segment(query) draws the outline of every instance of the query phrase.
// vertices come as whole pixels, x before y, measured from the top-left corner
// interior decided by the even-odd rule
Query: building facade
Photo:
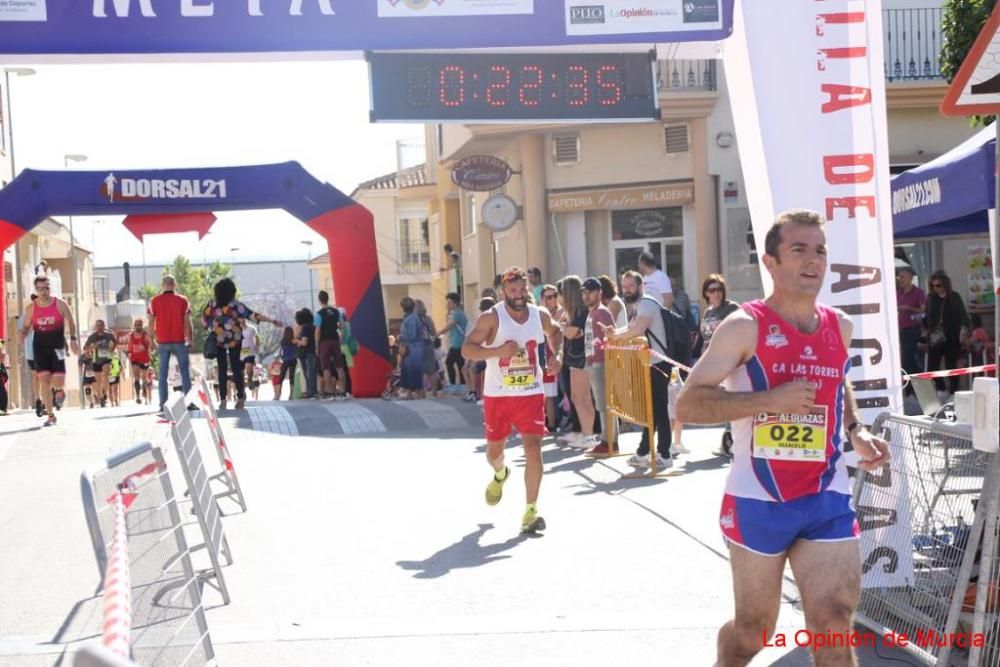
[[[761,296],[760,270],[742,174],[754,166],[741,163],[732,120],[733,114],[722,60],[660,60],[656,67],[662,120],[654,122],[626,123],[429,125],[426,129],[428,164],[436,166],[430,233],[461,250],[463,298],[472,302],[505,266],[540,267],[546,283],[568,274],[616,276],[635,265],[639,252],[651,251],[669,276],[697,301],[703,279],[718,270],[727,277],[730,297],[740,301]],[[976,132],[965,119],[942,117],[937,109],[948,86],[940,73],[942,0],[885,0],[883,14],[889,150],[894,174],[943,154]],[[963,283],[968,244],[985,242],[985,238],[957,236],[905,240],[896,251],[909,257],[925,279],[933,269],[944,269]],[[466,192],[452,183],[448,172],[458,160],[473,155],[491,155],[505,160],[515,173],[506,186],[495,192]],[[483,201],[496,192],[506,193],[520,205],[520,220],[509,230],[495,234],[481,222]]]
[[[425,164],[418,164],[363,182],[350,195],[373,214],[382,293],[390,332],[397,330],[402,317],[399,303],[406,296],[424,301],[434,321],[441,327],[446,318],[445,301],[447,281],[440,278],[447,269],[442,264],[441,247],[443,243],[431,204],[435,194],[435,185]],[[326,289],[335,301],[336,287],[331,277],[328,255],[324,254],[312,260],[309,265],[319,289]]]
[[[635,267],[640,252],[651,251],[677,286],[698,294],[703,276],[728,266],[736,295],[759,292],[760,281],[747,246],[749,218],[743,197],[739,162],[721,64],[714,60],[659,61],[657,74],[662,120],[649,122],[580,124],[428,126],[428,156],[439,165],[436,206],[438,237],[461,240],[463,289],[466,301],[475,300],[505,266],[539,267],[546,283],[568,274],[616,276]],[[458,159],[479,153],[499,157],[510,165],[515,175],[502,190],[521,206],[521,220],[508,231],[494,233],[481,222],[481,207],[491,192],[464,192],[451,183],[447,172]]]

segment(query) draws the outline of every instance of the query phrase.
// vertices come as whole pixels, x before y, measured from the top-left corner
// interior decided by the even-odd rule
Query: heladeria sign
[[[599,43],[643,43],[722,40],[732,31],[733,0],[519,0],[0,0],[0,55],[108,56],[125,55],[168,56],[178,54],[299,53],[303,52],[563,46]]]

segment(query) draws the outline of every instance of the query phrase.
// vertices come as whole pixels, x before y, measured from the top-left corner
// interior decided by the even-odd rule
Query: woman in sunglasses
[[[953,291],[950,277],[943,271],[936,271],[931,276],[929,282],[930,291],[927,303],[928,321],[928,371],[938,370],[943,359],[946,369],[956,368],[960,351],[969,331],[970,319],[961,297]],[[959,376],[948,378],[950,392],[953,394],[958,390]],[[935,378],[935,385],[938,391],[943,391],[945,387],[943,378]]]
[[[698,333],[698,338],[693,349],[693,355],[696,359],[708,345],[714,332],[725,318],[739,308],[739,304],[727,298],[726,282],[722,274],[710,274],[703,283],[702,294],[706,307]]]
[[[725,318],[739,309],[739,304],[727,298],[726,282],[722,274],[710,274],[703,283],[702,290],[702,296],[706,304],[706,309],[702,317],[697,336],[693,349],[693,358],[697,359],[708,347],[713,334]],[[717,456],[732,458],[732,436],[728,423],[720,449],[713,452]]]

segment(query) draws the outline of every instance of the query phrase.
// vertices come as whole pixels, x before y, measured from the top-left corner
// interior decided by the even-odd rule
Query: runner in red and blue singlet
[[[847,373],[850,367],[848,346],[854,326],[844,313],[816,302],[826,273],[825,219],[819,213],[799,209],[781,213],[767,235],[763,263],[773,278],[774,292],[764,300],[748,303],[723,321],[688,379],[677,403],[678,419],[686,423],[732,423],[734,456],[721,509],[720,526],[729,546],[735,597],[735,617],[718,632],[718,665],[746,665],[775,631],[785,564],[790,563],[802,597],[808,630],[822,634],[850,633],[860,593],[861,576],[858,530],[844,455],[845,440],[849,437],[861,468],[869,471],[888,462],[888,444],[870,433],[860,421]],[[854,664],[850,646],[828,646],[818,650],[816,664]]]
[[[45,426],[56,425],[54,407],[61,406],[65,396],[64,390],[66,369],[67,344],[65,335],[68,328],[70,336],[70,348],[74,354],[79,355],[76,326],[70,309],[65,301],[51,295],[51,287],[48,277],[39,274],[33,281],[38,298],[29,305],[25,311],[20,333],[22,342],[26,339],[28,332],[33,331],[33,349],[36,375],[39,381],[41,398],[47,415]]]

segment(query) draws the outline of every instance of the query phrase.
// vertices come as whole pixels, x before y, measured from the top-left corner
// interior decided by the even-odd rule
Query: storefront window
[[[673,279],[683,280],[685,265],[683,239],[683,207],[672,207],[668,208],[613,211],[611,229],[614,268],[617,276],[626,270],[637,270],[639,255],[645,252],[651,253],[655,259],[658,266]]]
[[[612,241],[670,237],[681,237],[683,233],[683,207],[614,211],[612,215]]]

